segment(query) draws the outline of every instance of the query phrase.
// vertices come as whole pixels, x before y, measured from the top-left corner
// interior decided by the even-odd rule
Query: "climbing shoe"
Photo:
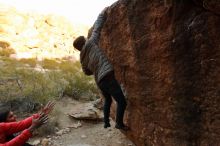
[[[115,127],[117,129],[118,129],[122,130],[127,131],[131,129],[127,126],[123,124],[123,125],[116,124]]]
[[[110,123],[105,123],[104,125],[104,129],[105,128],[111,127]]]

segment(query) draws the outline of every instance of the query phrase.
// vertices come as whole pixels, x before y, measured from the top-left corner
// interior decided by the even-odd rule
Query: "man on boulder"
[[[128,130],[128,127],[123,123],[124,114],[126,107],[126,100],[124,95],[119,84],[115,78],[113,66],[112,65],[108,59],[102,51],[98,45],[101,30],[106,19],[107,12],[107,8],[105,8],[99,15],[93,26],[93,28],[91,33],[90,36],[89,34],[87,39],[83,36],[79,36],[74,40],[73,45],[79,52],[80,50],[80,60],[82,67],[83,72],[87,75],[94,75],[95,79],[97,85],[101,91],[105,99],[104,100],[104,128],[107,128],[111,126],[109,121],[110,111],[112,100],[111,96],[114,98],[117,103],[117,107],[116,122],[115,128],[123,130]]]

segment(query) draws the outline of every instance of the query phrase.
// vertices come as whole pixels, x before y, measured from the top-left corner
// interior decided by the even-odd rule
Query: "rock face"
[[[126,113],[126,122],[131,127],[131,131],[125,133],[129,138],[135,142],[137,146],[187,146],[198,145],[203,146],[220,144],[220,42],[220,2],[216,0],[176,0],[170,1],[169,5],[165,5],[163,0],[120,0],[112,5],[108,12],[108,17],[102,31],[102,38],[100,44],[106,54],[114,66],[117,79],[122,83],[127,93],[128,105]]]

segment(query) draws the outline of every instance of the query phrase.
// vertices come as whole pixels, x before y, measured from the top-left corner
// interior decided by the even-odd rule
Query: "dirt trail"
[[[62,134],[59,136],[51,136],[50,141],[51,141],[53,146],[135,146],[132,142],[125,137],[120,131],[114,128],[115,123],[112,120],[111,123],[112,127],[107,129],[102,128],[104,127],[102,122],[80,121],[70,118],[67,114],[74,106],[82,102],[77,101],[69,99],[64,99],[58,102],[57,103],[55,109],[56,109],[57,117],[60,129],[65,129],[65,128],[77,123],[80,122],[82,126],[77,128],[69,128],[70,130],[66,134]]]

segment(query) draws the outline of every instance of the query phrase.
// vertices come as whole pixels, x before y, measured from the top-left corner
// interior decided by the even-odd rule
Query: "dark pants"
[[[123,120],[125,110],[127,105],[125,97],[123,93],[119,84],[115,78],[113,71],[112,73],[111,73],[107,75],[98,83],[98,87],[99,87],[102,93],[105,98],[104,103],[104,121],[105,123],[109,123],[110,109],[112,101],[111,95],[114,98],[117,103],[116,124],[117,123],[119,125],[124,125]]]

